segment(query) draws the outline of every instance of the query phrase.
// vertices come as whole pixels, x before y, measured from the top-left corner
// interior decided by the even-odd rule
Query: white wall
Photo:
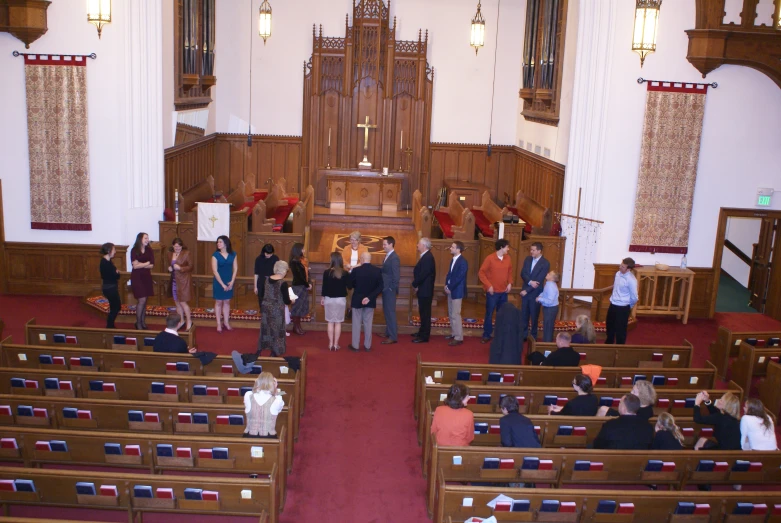
[[[162,21],[163,53],[162,57],[163,65],[162,101],[163,107],[163,145],[165,149],[174,145],[177,115],[174,109],[174,8],[174,0],[162,0]]]
[[[738,247],[742,252],[751,258],[753,250],[753,244],[758,242],[761,224],[761,220],[757,218],[736,218],[730,217],[727,222],[726,238]],[[750,267],[742,261],[733,253],[725,248],[722,259],[721,268],[744,286],[748,287]]]
[[[611,102],[605,125],[608,129],[601,185],[600,218],[605,221],[596,259],[599,263],[616,263],[629,254],[640,263],[662,262],[678,266],[681,256],[627,252],[631,234],[645,104],[646,88],[635,83],[639,76],[650,79],[697,82],[718,82],[718,89],[708,91],[689,239],[688,265],[699,267],[712,267],[717,221],[720,207],[754,207],[757,187],[780,187],[778,169],[781,162],[781,89],[762,73],[745,67],[723,66],[710,73],[706,79],[685,59],[689,40],[683,30],[694,28],[695,0],[679,0],[661,5],[657,52],[648,56],[641,70],[638,55],[630,51],[635,2],[617,2],[611,82]],[[781,198],[774,198],[773,209],[781,209]]]
[[[248,2],[217,2],[216,71],[218,82],[216,113],[216,129],[221,132],[247,133],[249,78],[248,73],[250,34],[253,46],[252,71],[252,122],[254,133],[300,136],[302,127],[303,64],[312,54],[312,23],[322,24],[324,36],[343,37],[345,32],[345,14],[352,16],[352,2],[348,0],[300,0],[296,2],[277,2],[273,4],[272,35],[265,45],[257,35],[257,12],[260,2],[253,0],[251,18]],[[419,29],[429,30],[429,62],[435,69],[432,123],[432,142],[488,143],[498,0],[486,0],[481,5],[486,24],[486,44],[476,56],[469,44],[470,21],[476,10],[476,2],[472,0],[397,0],[392,3],[391,16],[397,16],[397,39],[417,40]],[[515,144],[517,99],[520,86],[519,67],[524,17],[521,2],[505,1],[501,6],[493,131],[493,144]]]

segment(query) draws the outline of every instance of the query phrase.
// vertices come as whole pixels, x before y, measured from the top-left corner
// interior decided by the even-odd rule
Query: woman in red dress
[[[131,281],[131,288],[134,296],[137,301],[136,308],[136,322],[135,327],[139,330],[146,330],[145,317],[147,298],[154,294],[153,283],[151,273],[154,262],[154,255],[152,250],[149,246],[149,238],[148,234],[142,232],[137,235],[137,237],[131,252],[131,262],[132,266]]]

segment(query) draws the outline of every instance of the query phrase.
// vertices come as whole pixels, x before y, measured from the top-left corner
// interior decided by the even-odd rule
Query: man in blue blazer
[[[529,323],[531,320],[531,336],[537,339],[538,322],[540,306],[536,299],[543,291],[546,276],[550,270],[550,264],[543,256],[543,244],[535,241],[530,248],[530,255],[525,258],[521,272],[522,288],[520,293],[522,298],[521,318],[522,326],[522,335],[521,339],[525,341],[529,333]]]
[[[463,344],[463,331],[461,311],[462,301],[466,294],[467,285],[466,280],[468,268],[468,264],[462,255],[464,248],[464,244],[460,241],[454,241],[450,247],[450,252],[453,257],[446,277],[445,292],[448,298],[448,311],[451,328],[451,335],[445,338],[450,340],[449,345],[454,346]]]

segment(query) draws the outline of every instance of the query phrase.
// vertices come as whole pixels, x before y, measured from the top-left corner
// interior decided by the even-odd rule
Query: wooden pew
[[[432,217],[428,207],[423,204],[422,195],[419,190],[416,189],[413,193],[411,211],[412,211],[413,225],[419,237],[424,237],[431,238],[431,227]]]
[[[686,450],[682,451],[567,449],[538,449],[498,447],[440,447],[433,441],[427,481],[427,508],[431,514],[436,503],[437,491],[437,478],[441,476],[448,482],[474,482],[487,481],[504,483],[517,482],[528,482],[546,484],[558,488],[571,484],[587,484],[597,488],[601,485],[665,485],[676,490],[682,490],[689,484],[781,484],[781,453],[776,451],[752,452],[749,459],[744,451],[702,451]],[[548,470],[533,470],[521,468],[526,457],[552,461],[552,468]],[[761,470],[752,472],[733,471],[736,461],[748,461],[762,464]],[[726,463],[725,471],[696,471],[702,460]],[[674,470],[660,471],[645,471],[650,459],[674,464]],[[514,460],[511,467],[508,461],[505,469],[483,468],[485,458],[497,458],[501,460]],[[594,470],[573,470],[577,461],[599,463]],[[460,457],[461,464],[454,464],[454,457]]]
[[[272,187],[264,202],[266,209],[266,218],[273,219],[275,223],[273,227],[273,232],[282,232],[283,227],[296,204],[300,201],[299,195],[295,193],[287,193],[285,189],[285,181],[282,179]]]
[[[0,343],[0,362],[3,366],[17,368],[51,370],[82,370],[77,366],[70,366],[71,358],[91,357],[98,371],[104,372],[142,374],[161,374],[230,377],[237,375],[232,358],[226,355],[219,355],[212,362],[205,366],[197,359],[188,354],[157,353],[144,351],[75,348],[71,345],[57,346],[19,345],[9,343],[10,337]],[[307,363],[307,354],[305,350],[300,359],[300,369],[297,373],[290,369],[286,360],[272,357],[261,357],[255,362],[265,371],[270,372],[279,379],[294,379],[299,381],[299,412],[303,414],[305,404]],[[189,371],[170,371],[167,366],[185,361],[189,366]],[[50,360],[46,356],[64,358],[65,366],[41,362]],[[150,346],[141,349],[151,350]]]
[[[231,205],[231,212],[243,211],[247,213],[248,216],[251,215],[255,202],[253,197],[247,195],[247,189],[244,181],[240,181],[234,191],[229,194],[226,198],[227,203]]]
[[[525,196],[523,192],[519,190],[515,196],[515,200],[512,205],[505,207],[502,211],[506,214],[513,214],[518,216],[527,223],[527,232],[539,235],[552,235],[552,230],[553,220],[551,210],[532,199]]]
[[[717,521],[731,523],[756,523],[760,522],[777,523],[781,518],[776,507],[781,501],[781,491],[736,492],[660,491],[636,490],[528,489],[501,487],[483,487],[446,484],[444,477],[440,475],[437,480],[439,494],[433,517],[434,523],[450,523],[463,522],[473,516],[486,518],[497,514],[486,504],[499,495],[504,494],[516,500],[529,500],[529,511],[498,514],[502,521],[539,521],[569,523],[583,522],[604,523],[662,522],[677,523],[708,523]],[[632,514],[605,514],[596,512],[601,500],[615,501],[617,507],[621,503],[633,503]],[[766,505],[768,514],[743,516],[732,514],[739,501]],[[554,500],[573,503],[574,512],[545,512],[540,510],[543,500]],[[680,515],[674,513],[679,501],[702,504],[703,515]],[[465,498],[472,498],[472,507],[463,506]]]
[[[292,222],[292,233],[304,233],[306,227],[311,221],[314,214],[314,203],[315,199],[313,186],[309,185],[304,192],[301,200],[296,203],[292,210],[293,217]]]
[[[501,208],[496,204],[488,191],[484,191],[481,197],[481,204],[478,206],[474,206],[470,209],[475,218],[475,222],[478,229],[486,238],[494,238],[494,230],[493,226],[494,222],[503,222],[503,213]]]
[[[4,505],[29,505],[47,507],[123,510],[127,512],[129,521],[147,512],[172,512],[198,515],[201,522],[203,516],[245,516],[258,517],[259,522],[276,523],[278,518],[277,474],[275,468],[269,478],[259,478],[249,481],[245,478],[223,478],[203,476],[194,477],[169,475],[155,476],[147,474],[113,473],[2,467],[0,471],[0,480],[30,480],[34,482],[35,492],[15,492],[3,491],[0,495],[0,502]],[[76,486],[78,482],[93,482],[97,491],[103,485],[116,486],[118,497],[77,495]],[[158,488],[173,488],[175,499],[147,498],[135,497],[133,488],[137,485],[151,486],[153,495]],[[190,500],[185,498],[184,488],[195,488],[219,492],[219,501]],[[245,490],[251,491],[249,499],[243,499],[241,493]]]
[[[777,416],[781,410],[781,364],[771,361],[768,365],[765,379],[759,385],[759,397],[767,410]]]
[[[581,363],[599,365],[603,367],[633,367],[656,368],[687,368],[691,367],[694,349],[692,344],[684,338],[682,345],[673,346],[655,345],[623,345],[619,346],[606,344],[575,344],[571,346],[581,354]],[[554,351],[558,348],[554,342],[540,342],[529,336],[529,353],[538,352]]]
[[[751,387],[752,378],[756,376],[765,376],[767,373],[768,366],[771,361],[778,363],[781,356],[781,347],[767,348],[758,348],[743,341],[739,348],[738,357],[731,363],[731,379],[737,383],[746,391],[750,391]]]
[[[513,394],[519,399],[520,407],[519,411],[524,414],[547,414],[546,400],[562,405],[577,395],[572,387],[543,387],[500,385],[469,385],[471,399],[467,407],[474,412],[490,413],[499,412],[498,404],[502,395]],[[654,407],[654,413],[669,412],[675,416],[688,416],[692,407],[685,407],[687,401],[692,404],[697,392],[702,389],[668,389],[659,388],[657,392],[657,403]],[[426,384],[422,396],[423,410],[427,401],[434,407],[443,404],[451,384]],[[601,404],[612,406],[616,408],[621,397],[628,392],[628,389],[601,389],[595,392],[600,399]],[[711,397],[717,398],[727,392],[732,392],[742,400],[744,391],[734,382],[729,382],[729,389],[709,390]],[[424,438],[425,416],[421,415],[418,418],[418,443],[422,443]],[[481,394],[486,403],[475,403],[481,400]]]
[[[729,367],[729,358],[738,356],[740,345],[744,341],[759,347],[766,347],[779,346],[779,339],[781,339],[781,331],[732,331],[720,325],[717,332],[717,340],[713,342],[709,345],[710,359],[716,366],[718,374],[723,380]]]
[[[4,439],[13,439],[18,449],[0,448],[0,460],[22,463],[26,467],[39,467],[45,464],[66,464],[76,466],[101,466],[145,469],[154,474],[161,474],[165,471],[235,473],[245,475],[252,473],[270,474],[275,467],[278,472],[278,495],[277,503],[281,511],[284,506],[286,490],[286,427],[282,427],[278,438],[251,439],[247,438],[219,437],[209,434],[176,435],[158,434],[140,434],[125,432],[92,432],[4,426],[0,428],[0,433]],[[159,456],[158,444],[172,445],[173,449],[189,448],[192,454],[190,458]],[[228,459],[200,458],[199,449],[228,448]],[[40,441],[49,442],[53,440],[64,441],[68,451],[48,451],[38,449],[36,443]],[[124,450],[127,445],[139,445],[141,455],[127,455]],[[107,454],[105,444],[119,444],[121,454]],[[263,457],[253,457],[251,451],[253,447],[262,447]]]
[[[65,398],[0,395],[0,425],[9,426],[43,428],[62,430],[87,430],[176,435],[207,434],[219,437],[241,437],[246,427],[243,405],[194,405],[151,402],[140,404],[135,401],[92,399],[79,398],[73,399]],[[283,428],[287,436],[285,440],[287,472],[291,471],[293,452],[293,419],[287,404],[277,417],[277,433],[281,434]],[[209,424],[179,423],[179,413],[201,413],[207,416]],[[160,421],[129,421],[129,411],[140,411],[153,419],[155,414]],[[217,423],[218,416],[240,415],[243,423],[236,425]],[[65,408],[76,408],[90,413],[82,418],[65,417]],[[39,409],[36,416],[21,415],[20,407]]]
[[[180,193],[180,219],[182,219],[182,213],[191,213],[198,202],[206,202],[212,199],[216,193],[214,186],[214,178],[210,175],[204,180],[187,190]]]
[[[34,317],[25,324],[25,343],[29,345],[46,345],[70,347],[84,347],[110,349],[115,348],[115,337],[122,337],[135,339],[136,345],[125,343],[122,348],[126,350],[146,350],[151,351],[153,340],[160,331],[147,330],[143,331],[131,329],[113,329],[81,327],[38,325]],[[197,329],[194,324],[189,331],[182,331],[177,334],[186,341],[188,347],[196,347],[196,333]]]
[[[444,238],[458,240],[474,240],[475,234],[475,218],[471,211],[463,206],[458,199],[458,195],[454,192],[450,192],[448,196],[448,206],[434,211],[434,215],[437,219]]]

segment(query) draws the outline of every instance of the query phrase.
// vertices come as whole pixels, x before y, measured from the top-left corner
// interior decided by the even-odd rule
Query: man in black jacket
[[[436,269],[434,257],[430,250],[432,244],[429,238],[424,237],[419,240],[417,245],[417,249],[421,256],[414,269],[412,286],[417,293],[417,297],[421,323],[418,333],[413,334],[413,343],[426,343],[429,341],[431,326],[431,312],[434,290],[434,284],[436,277]]]
[[[351,350],[358,352],[360,344],[361,325],[364,330],[364,347],[367,352],[371,350],[373,317],[376,306],[376,299],[381,293],[383,289],[382,269],[371,265],[371,253],[365,252],[360,255],[361,265],[353,269],[350,273],[348,288],[353,289],[351,304],[353,310],[352,319],[352,344],[347,347]]]
[[[627,394],[622,397],[618,407],[619,417],[605,422],[593,443],[594,449],[641,450],[649,449],[652,443],[654,434],[654,428],[648,421],[636,415],[640,405],[640,399],[633,394]]]
[[[506,395],[500,402],[501,411],[504,415],[500,420],[500,428],[501,446],[506,447],[540,448],[541,445],[537,435],[534,430],[534,425],[527,417],[519,413],[519,404],[517,398],[511,395]]]
[[[153,352],[192,354],[196,352],[195,348],[188,349],[186,341],[178,335],[176,328],[181,323],[181,316],[177,313],[172,313],[167,316],[166,321],[166,329],[158,334],[155,338],[153,345]]]
[[[534,352],[529,355],[529,363],[533,365],[551,366],[556,367],[560,366],[565,367],[578,367],[580,364],[580,354],[570,347],[571,335],[566,332],[562,332],[557,335],[556,340],[557,350],[552,352],[546,357],[541,352]]]

